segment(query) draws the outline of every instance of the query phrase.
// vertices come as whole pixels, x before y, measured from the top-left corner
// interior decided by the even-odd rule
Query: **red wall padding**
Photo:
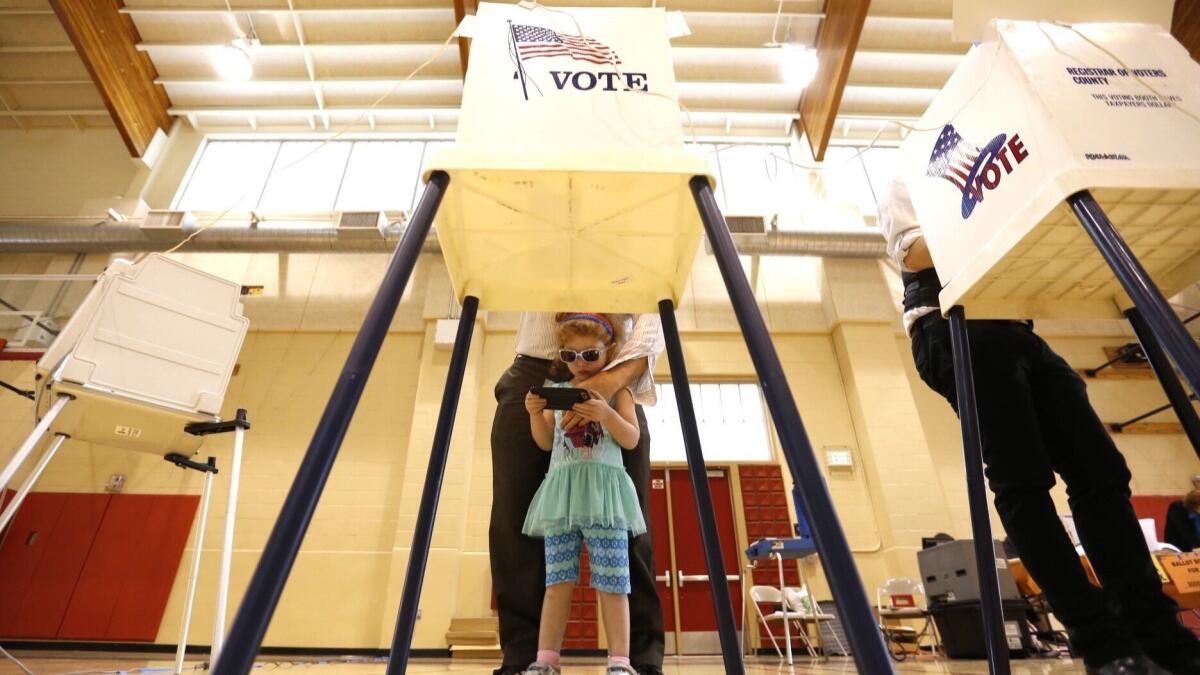
[[[193,495],[123,495],[64,493],[30,493],[0,546],[0,637],[19,638],[130,641],[154,641],[200,499]]]
[[[192,525],[199,500],[197,496],[139,495],[114,495],[58,632],[59,639],[127,641],[154,641]]]
[[[1158,540],[1162,542],[1164,533],[1166,513],[1169,505],[1173,502],[1181,499],[1182,495],[1176,496],[1154,495],[1135,495],[1130,498],[1138,519],[1151,518],[1155,519]]]
[[[109,501],[109,494],[30,493],[16,516],[0,549],[0,636],[18,638],[51,638],[55,637]]]

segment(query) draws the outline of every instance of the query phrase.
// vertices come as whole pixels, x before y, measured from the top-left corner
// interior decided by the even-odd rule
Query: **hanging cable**
[[[16,394],[31,400],[35,400],[35,392],[31,390],[24,390],[14,386],[4,381],[0,380],[0,388],[6,389]]]

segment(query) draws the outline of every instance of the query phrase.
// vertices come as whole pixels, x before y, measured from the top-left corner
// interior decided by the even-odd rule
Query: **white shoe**
[[[638,675],[637,671],[630,666],[622,664],[615,665],[609,665],[606,671],[606,675]]]
[[[522,675],[560,675],[560,669],[550,664],[539,661],[535,661],[526,668],[522,673]]]

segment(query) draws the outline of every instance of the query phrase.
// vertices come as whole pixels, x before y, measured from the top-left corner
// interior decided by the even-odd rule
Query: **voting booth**
[[[687,183],[695,176],[704,176],[715,186],[707,161],[685,150],[668,35],[686,29],[678,13],[633,8],[552,10],[529,10],[514,4],[480,3],[476,14],[460,31],[473,39],[455,144],[436,153],[425,174],[443,170],[451,180],[436,222],[438,237],[460,303],[468,295],[479,297],[482,309],[546,311],[585,306],[595,311],[656,312],[658,302],[666,297],[678,304],[698,248],[702,226]]]
[[[139,262],[116,260],[98,277],[92,289],[36,365],[35,428],[0,472],[0,490],[4,489],[48,433],[53,438],[0,516],[0,531],[6,527],[65,440],[70,439],[161,456],[179,466],[202,471],[205,475],[176,672],[181,667],[215,467],[212,457],[205,463],[190,460],[201,448],[204,435],[233,431],[235,439],[222,561],[214,645],[222,639],[243,433],[249,425],[242,410],[234,420],[221,421],[218,414],[249,324],[242,314],[239,284],[200,271],[156,253]]]
[[[941,282],[940,306],[949,317],[973,526],[992,672],[1007,672],[1007,655],[982,471],[982,456],[965,319],[1128,318],[1176,411],[1200,454],[1200,423],[1174,368],[1200,393],[1200,350],[1165,299],[1200,279],[1200,67],[1163,27],[1132,23],[1062,24],[1053,22],[995,20],[989,38],[971,50],[902,146],[901,171]]]
[[[436,220],[438,239],[462,310],[418,515],[387,672],[405,673],[459,391],[478,310],[659,313],[682,422],[726,672],[744,672],[675,316],[703,232],[707,232],[767,398],[796,486],[797,502],[810,517],[821,557],[861,672],[891,673],[892,666],[778,359],[713,194],[715,182],[705,161],[685,149],[669,39],[687,32],[681,15],[658,8],[550,8],[540,5],[483,3],[458,29],[472,44],[455,144],[434,154],[425,174],[427,185],[386,273],[255,571],[215,672],[241,675],[250,669],[372,363],[430,226]]]
[[[1079,24],[1069,27],[1047,22],[995,22],[993,39],[973,47],[902,146],[902,172],[944,288],[941,307],[963,306],[971,318],[1117,318],[1128,303],[1120,284],[1070,210],[1067,198],[1088,189],[1164,294],[1170,296],[1200,278],[1200,65],[1162,27],[1140,24]]]

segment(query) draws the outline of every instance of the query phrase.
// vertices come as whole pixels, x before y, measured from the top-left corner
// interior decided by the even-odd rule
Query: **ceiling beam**
[[[469,57],[470,43],[469,39],[460,35],[457,39],[461,69],[464,81],[466,76]],[[465,18],[467,9],[467,2],[470,0],[454,0],[455,27],[459,26]]]
[[[1194,60],[1200,61],[1200,3],[1193,1],[1177,1],[1174,6],[1171,33],[1189,52]]]
[[[816,42],[816,51],[819,63],[817,73],[802,95],[799,108],[801,125],[808,140],[814,158],[822,161],[830,138],[856,49],[870,5],[870,0],[827,0],[824,17],[818,30]]]
[[[154,83],[157,74],[147,54],[137,51],[140,38],[131,18],[120,13],[123,0],[49,0],[51,5],[83,61],[131,155],[142,158],[158,130],[168,131],[171,121],[167,109],[170,103],[165,90]]]

